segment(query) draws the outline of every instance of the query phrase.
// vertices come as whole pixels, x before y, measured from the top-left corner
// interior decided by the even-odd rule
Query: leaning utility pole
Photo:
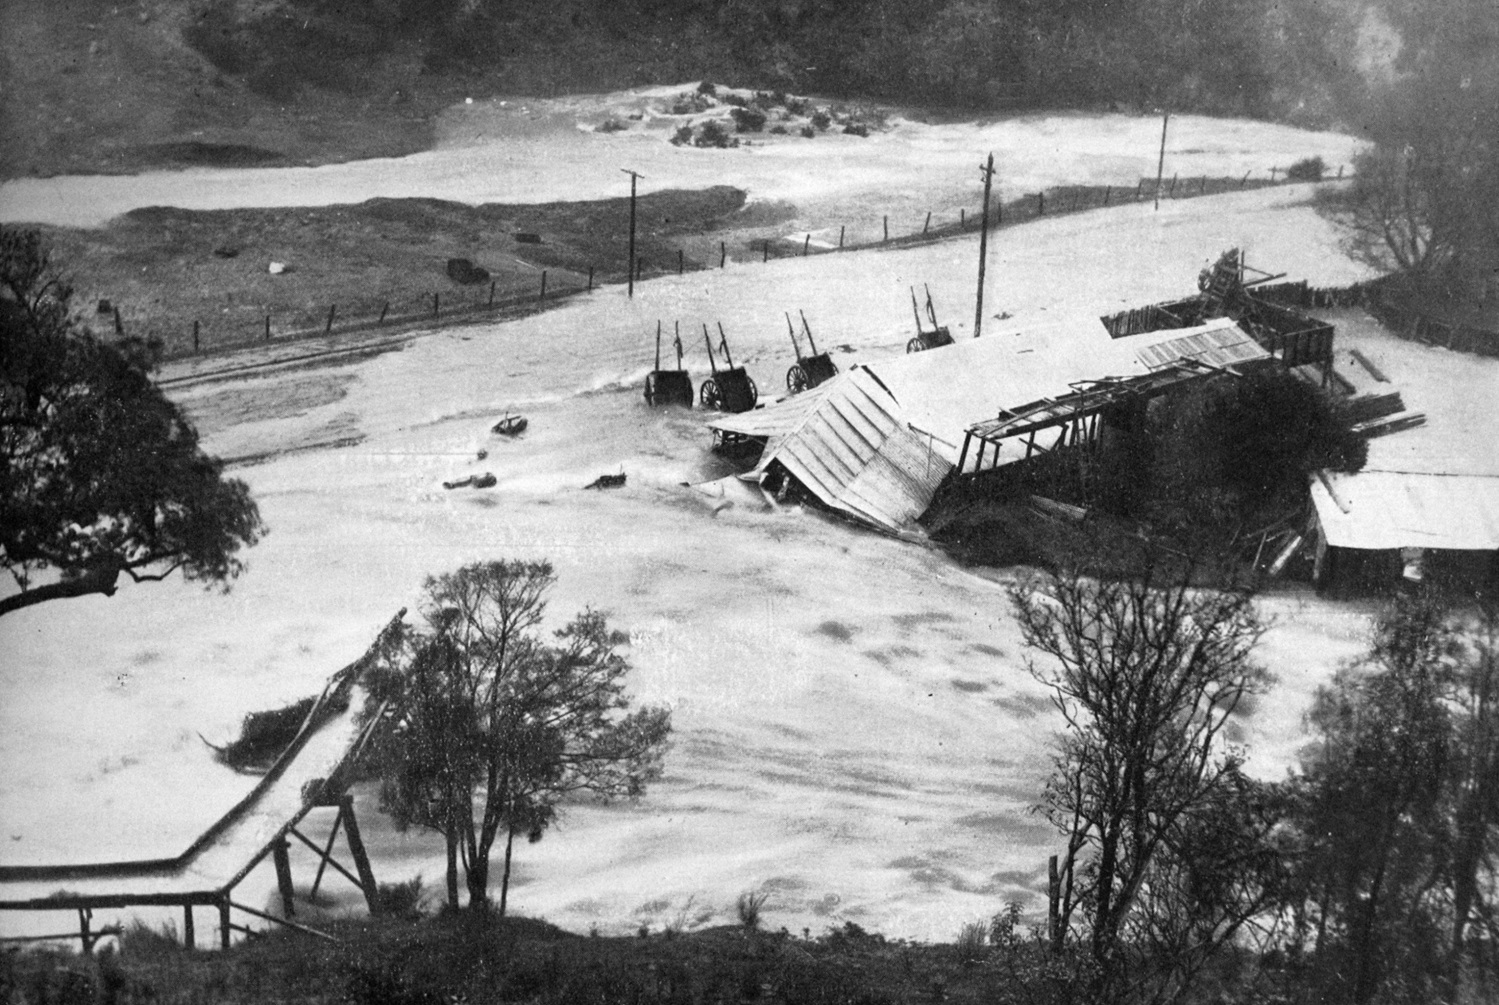
[[[979,256],[978,279],[974,333],[976,339],[981,333],[987,242],[987,234],[989,227],[989,210],[992,179],[995,172],[994,165],[994,158],[991,151],[986,165],[980,167],[984,178],[984,189]]]
[[[635,277],[636,198],[636,180],[644,176],[630,169],[620,169],[631,176],[630,217],[627,290],[629,298],[633,298],[633,289]]]
[[[1163,176],[1164,158],[1167,130],[1167,124],[1169,120],[1169,111],[1163,113],[1162,133],[1158,163],[1158,173],[1155,188],[1154,208],[1157,212],[1159,208],[1159,197]]]

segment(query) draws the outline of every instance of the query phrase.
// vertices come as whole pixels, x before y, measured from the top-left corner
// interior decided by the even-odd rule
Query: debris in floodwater
[[[506,415],[492,427],[491,432],[500,435],[514,436],[524,432],[528,426],[528,419],[521,415]]]
[[[626,475],[622,472],[618,474],[600,476],[596,480],[585,487],[587,489],[606,489],[622,487],[626,484]]]
[[[469,475],[462,478],[443,482],[443,488],[450,490],[464,487],[485,488],[494,486],[497,482],[496,476],[489,472],[476,475]]]

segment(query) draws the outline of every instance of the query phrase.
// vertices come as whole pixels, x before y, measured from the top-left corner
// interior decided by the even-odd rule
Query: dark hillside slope
[[[1306,111],[1305,95],[1322,87],[1294,9],[1265,0],[1208,5],[1180,0],[1053,0],[734,0],[565,0],[544,4],[489,0],[4,0],[0,36],[0,176],[214,164],[315,163],[410,152],[430,145],[432,120],[441,108],[468,95],[550,95],[705,79],[737,85],[995,111],[1039,107],[1118,106],[1259,115]]]

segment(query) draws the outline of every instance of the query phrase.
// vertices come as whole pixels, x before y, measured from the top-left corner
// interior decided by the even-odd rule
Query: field
[[[205,361],[176,361],[162,372],[214,451],[251,485],[272,531],[227,595],[174,582],[25,610],[1,621],[0,798],[8,863],[98,859],[181,847],[249,785],[217,764],[201,738],[223,743],[245,713],[299,699],[355,656],[396,609],[413,604],[424,575],[488,557],[549,557],[559,570],[554,619],[592,604],[629,633],[635,696],[672,705],[677,732],[664,779],[638,804],[569,807],[561,828],[518,852],[512,909],[578,932],[725,924],[742,891],[767,891],[766,925],[816,931],[848,922],[895,937],[940,941],[1016,899],[1034,912],[1057,836],[1034,814],[1056,724],[1007,608],[1006,589],[1024,570],[962,569],[936,548],[898,542],[738,490],[696,413],[650,413],[639,400],[658,322],[681,325],[694,378],[706,376],[700,326],[723,322],[736,358],[768,393],[792,363],[782,312],[801,310],[840,366],[899,352],[911,331],[909,288],[926,286],[958,339],[971,335],[977,233],[935,244],[772,260],[651,279],[631,297],[616,283],[527,318],[437,331],[361,357],[200,379]],[[779,206],[773,230],[792,242],[846,225],[868,235],[882,216],[977,205],[977,162],[995,148],[1005,197],[1060,183],[1130,183],[1151,169],[1159,120],[1078,116],[942,125],[899,123],[888,134],[715,152],[677,148],[645,130],[604,136],[573,125],[639,99],[619,94],[573,110],[524,142],[490,142],[452,128],[440,149],[404,160],[297,169],[19,182],[0,187],[0,217],[92,227],[120,212],[161,202],[198,209],[332,204],[403,195],[518,204],[619,195],[621,163],[645,172],[650,192],[724,183],[747,193],[747,207]],[[1324,286],[1367,278],[1311,204],[1312,185],[1071,213],[1009,229],[991,243],[984,335],[1095,322],[1099,314],[1191,292],[1198,271],[1229,246],[1246,247],[1250,263]],[[1369,609],[1284,586],[1262,601],[1273,625],[1260,654],[1280,685],[1238,724],[1254,772],[1281,775],[1302,742],[1301,716],[1316,685],[1366,645]],[[1166,171],[1223,178],[1318,153],[1338,164],[1357,146],[1350,138],[1234,121],[1184,119]],[[381,880],[441,876],[441,847],[429,835],[394,832],[364,789],[358,803]],[[488,434],[505,411],[525,412],[531,428],[514,442]],[[487,470],[498,478],[493,489],[444,491],[443,480]],[[624,472],[628,485],[605,493],[582,489],[598,475]],[[502,121],[508,109],[461,107],[462,122]],[[273,885],[267,869],[244,895],[265,900]],[[1493,371],[1455,368],[1453,379],[1489,380]],[[288,350],[273,345],[241,358],[269,360]]]

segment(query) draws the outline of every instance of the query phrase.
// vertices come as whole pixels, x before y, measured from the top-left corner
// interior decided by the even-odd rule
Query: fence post
[[[433,292],[433,317],[436,318],[440,316],[440,292]]]
[[[1174,197],[1174,193],[1178,180],[1178,175],[1174,173],[1170,189],[1168,192],[1168,198]]]
[[[683,250],[679,248],[678,251],[678,272],[680,276],[684,271],[684,255]]]
[[[1345,165],[1341,164],[1340,163],[1337,178],[1342,180]]]
[[[1037,192],[1037,197],[1038,201],[1037,206],[1037,216],[1043,216],[1045,211],[1045,197],[1044,192]]]
[[[722,241],[720,243],[720,269],[724,268],[726,263],[726,242]]]
[[[840,225],[839,248],[842,249],[844,245],[845,225]]]
[[[116,335],[124,335],[124,329],[120,312],[118,306],[113,307],[113,320]]]
[[[332,304],[330,308],[325,328],[325,335],[330,333],[334,322],[336,311],[336,304]]]
[[[390,305],[389,300],[385,301],[378,319],[377,324],[383,324],[388,312]],[[267,324],[269,324],[269,320],[268,318]]]
[[[883,240],[887,243],[889,239],[888,226],[888,215],[883,216]]]
[[[1106,186],[1105,195],[1102,204],[1105,207],[1109,205],[1111,193],[1111,186]]]
[[[1058,856],[1054,854],[1049,857],[1048,866],[1048,909],[1047,932],[1048,942],[1053,954],[1061,949],[1062,933],[1060,929],[1060,894],[1061,884],[1058,863]]]
[[[200,348],[200,322],[195,320],[193,324],[193,352],[198,352]]]
[[[1278,167],[1273,166],[1271,169],[1271,179],[1272,185],[1276,180],[1276,175],[1278,171]]]
[[[588,290],[591,291],[593,287],[594,279],[594,267],[590,264],[588,276]]]
[[[267,342],[271,339],[271,317],[268,313],[264,319],[264,337]]]
[[[488,306],[493,308],[494,296],[497,282],[492,280],[489,289]]]
[[[768,263],[769,239],[764,239],[762,247],[762,263]]]
[[[547,275],[547,270],[543,270],[541,277],[541,284],[539,300],[544,301],[546,293]]]
[[[810,232],[805,236],[804,242],[803,257],[808,256],[810,241]]]
[[[1247,181],[1252,169],[1246,171],[1241,181],[1240,189],[1242,189],[1247,185]]]
[[[960,207],[960,230],[966,229],[966,208]]]
[[[928,233],[931,216],[931,211],[927,211],[922,233],[925,235]]]

